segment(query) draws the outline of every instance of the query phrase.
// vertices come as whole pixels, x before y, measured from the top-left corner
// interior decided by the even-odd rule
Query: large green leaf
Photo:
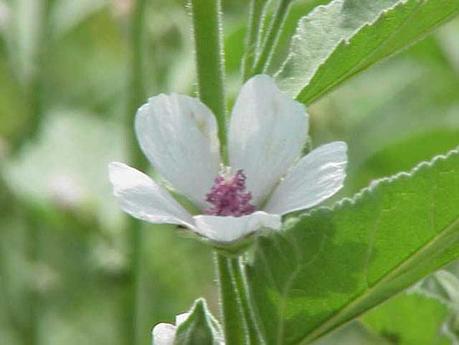
[[[455,0],[387,0],[376,1],[370,0],[335,0],[327,6],[320,7],[302,19],[292,42],[291,52],[277,76],[282,88],[302,102],[309,104],[348,78],[377,62],[399,51],[423,37],[431,30],[459,13],[459,2]]]
[[[252,263],[248,266],[249,281],[259,318],[260,327],[269,344],[296,344],[303,340],[312,341],[370,309],[442,266],[459,256],[459,150],[453,150],[446,156],[439,156],[430,163],[422,163],[409,174],[405,173],[381,180],[357,195],[351,200],[347,199],[336,205],[333,209],[321,208],[286,222],[286,230],[274,236],[260,239]]]

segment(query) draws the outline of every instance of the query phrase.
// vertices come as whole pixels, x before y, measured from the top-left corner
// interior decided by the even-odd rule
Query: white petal
[[[314,150],[300,160],[287,175],[275,190],[265,208],[266,212],[277,214],[285,214],[294,211],[309,208],[318,204],[336,193],[342,186],[346,175],[345,170],[347,163],[347,145],[343,142],[333,142],[322,146]]]
[[[200,215],[194,217],[196,224],[196,232],[216,242],[231,242],[239,239],[264,227],[276,230],[280,229],[281,225],[281,221],[280,216],[266,213],[267,212],[258,211],[248,215],[240,217],[222,216],[214,216]]]
[[[191,315],[189,314],[191,313],[188,312],[184,313],[176,315],[176,319],[175,323],[177,327],[181,324],[186,321],[186,319]]]
[[[210,110],[196,98],[174,94],[170,95],[161,95],[150,98],[147,104],[143,105],[137,112],[135,128],[140,145],[143,151],[160,175],[172,185],[175,189],[188,197],[201,207],[205,207],[205,196],[209,191],[219,170],[220,160],[219,145],[217,137],[217,127],[215,119]]]
[[[109,174],[110,180],[113,185],[114,194],[118,200],[122,209],[133,217],[154,223],[158,223],[181,224],[192,228],[193,220],[191,216],[169,193],[156,183],[149,177],[141,172],[124,164],[116,162],[109,163]]]
[[[299,156],[306,139],[308,128],[308,118],[304,106],[283,94],[276,86],[273,79],[265,75],[258,75],[249,80],[242,88],[233,110],[229,132],[229,158],[231,167],[235,169],[243,169],[247,177],[247,190],[252,193],[254,204],[259,205],[268,196],[279,179],[285,174],[287,170]]]
[[[176,332],[176,326],[166,323],[159,323],[154,327],[152,332],[153,340],[152,345],[173,345],[174,343]]]

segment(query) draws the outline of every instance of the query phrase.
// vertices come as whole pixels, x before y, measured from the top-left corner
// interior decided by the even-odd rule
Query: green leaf
[[[260,327],[266,338],[268,344],[296,344],[303,340],[311,342],[384,301],[459,256],[459,150],[452,150],[445,156],[439,156],[431,162],[419,164],[411,173],[402,173],[390,178],[383,179],[364,190],[351,200],[346,199],[336,205],[333,209],[321,208],[286,222],[284,231],[268,238],[260,238],[253,261],[248,268],[250,287],[258,313]]]
[[[201,299],[195,300],[195,302],[190,312],[190,314],[185,321],[178,326],[174,345],[217,345],[222,344],[222,341],[220,327],[217,321],[212,316],[207,307],[205,300]]]
[[[327,6],[319,7],[301,20],[291,46],[291,52],[277,76],[281,87],[302,102],[308,104],[314,101],[348,78],[415,42],[439,25],[459,13],[459,2],[455,0],[385,0],[379,1],[335,0]]]
[[[442,329],[445,322],[449,314],[448,308],[443,304],[432,298],[417,294],[410,291],[410,293],[404,293],[390,300],[374,310],[371,311],[363,317],[364,323],[372,329],[397,345],[427,344],[432,345],[447,345],[451,343],[445,336]]]
[[[384,339],[373,333],[369,330],[363,325],[359,322],[354,321],[348,325],[337,330],[313,343],[313,345],[380,345],[393,345]]]

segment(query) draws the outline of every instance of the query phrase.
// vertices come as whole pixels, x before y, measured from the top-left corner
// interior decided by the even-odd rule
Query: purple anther
[[[225,216],[233,216],[238,217],[250,214],[254,212],[256,208],[250,202],[252,198],[251,193],[246,191],[246,177],[242,170],[238,170],[235,174],[230,176],[220,175],[215,178],[214,184],[209,192],[206,196],[206,201],[210,203],[212,206],[204,210],[206,214],[210,215]]]

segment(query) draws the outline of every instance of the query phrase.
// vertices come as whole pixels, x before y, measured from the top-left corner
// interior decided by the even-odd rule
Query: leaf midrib
[[[400,24],[397,29],[392,32],[381,44],[374,48],[366,55],[361,58],[355,66],[336,80],[336,82],[325,89],[325,93],[329,89],[334,87],[340,83],[350,74],[351,76],[359,71],[358,67],[360,66],[373,57],[377,52],[381,50],[381,47],[385,46],[387,42],[393,38],[395,34],[399,32],[402,28],[418,10],[424,3],[419,3],[415,8],[412,13],[407,16]],[[389,12],[383,12],[371,23],[361,26],[355,33],[348,41],[349,43],[366,28],[370,27],[375,25],[381,20],[391,11],[395,10],[397,7],[406,5],[406,3],[401,2],[389,9]],[[324,61],[317,69],[315,73],[310,80],[310,83],[314,78],[314,77],[333,55],[339,48],[341,44],[346,44],[345,41],[347,40],[342,40],[336,47],[330,55]],[[307,86],[298,94],[297,98],[300,98],[301,94],[306,90]]]
[[[358,73],[367,69],[375,63],[367,63],[369,56],[365,56],[352,68],[347,72],[342,75],[333,83],[319,91],[314,93],[310,98],[302,101],[308,104],[311,104],[323,95],[333,89],[347,79],[352,77]],[[411,46],[423,38],[429,32],[435,29],[442,23],[456,15],[454,11],[440,19],[433,25],[419,32],[414,40],[408,45]],[[344,41],[341,41],[339,45],[337,45],[333,51],[318,67],[306,86],[301,90],[295,98],[298,99],[302,99],[302,95],[306,93],[309,85],[310,85],[314,78],[321,69],[333,55]],[[410,14],[402,24],[391,34],[385,39],[381,45],[377,47],[370,53],[370,57],[374,56],[379,50],[380,52],[382,46],[386,46],[387,42],[397,33],[399,32],[406,23],[409,18],[414,14]],[[376,24],[381,19],[381,15],[372,23],[363,26],[357,31],[353,37],[357,35],[366,27]],[[381,62],[391,57],[399,52],[399,50],[397,50],[381,59]],[[420,3],[413,12],[417,12],[425,3]],[[397,5],[401,7],[401,4]],[[407,50],[407,47],[403,48]]]
[[[453,221],[427,243],[419,248],[392,270],[378,280],[374,285],[367,289],[360,295],[345,305],[331,317],[309,333],[308,335],[303,338],[298,340],[298,343],[304,343],[306,344],[320,337],[326,331],[337,327],[337,325],[333,326],[333,324],[349,311],[348,310],[359,304],[363,300],[369,296],[373,292],[389,281],[397,277],[399,273],[402,273],[406,268],[411,266],[413,261],[416,261],[418,257],[426,250],[433,246],[436,242],[440,241],[442,237],[446,236],[454,232],[456,227],[459,227],[459,217],[458,215],[454,221]]]

